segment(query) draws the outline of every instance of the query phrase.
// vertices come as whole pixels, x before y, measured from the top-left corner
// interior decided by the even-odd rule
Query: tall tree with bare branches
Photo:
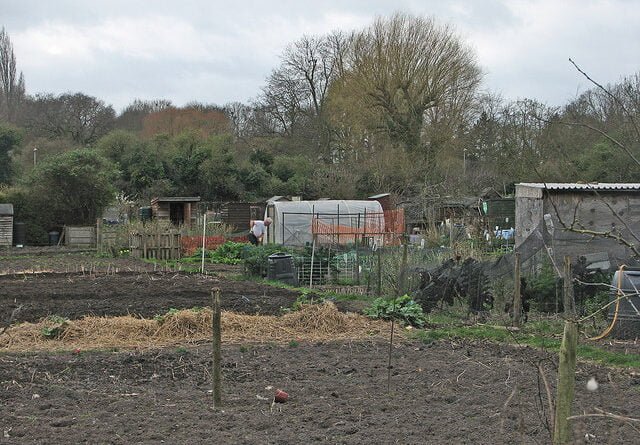
[[[18,106],[25,93],[25,87],[24,78],[23,73],[17,74],[16,65],[16,60],[11,41],[3,26],[0,32],[0,118],[14,123]]]

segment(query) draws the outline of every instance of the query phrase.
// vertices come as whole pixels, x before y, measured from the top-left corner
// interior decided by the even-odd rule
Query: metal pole
[[[309,287],[312,288],[313,286],[313,278],[314,258],[315,252],[316,238],[314,234],[313,238],[312,247],[312,251],[310,268]]]
[[[216,289],[212,292],[213,300],[213,315],[212,319],[213,339],[213,394],[214,398],[213,407],[216,409],[221,407],[221,355],[221,320],[220,297],[220,289]]]
[[[203,221],[203,226],[202,247],[202,256],[201,273],[204,274],[205,260],[205,248],[206,230],[207,216],[205,210]]]
[[[37,164],[37,147],[34,147],[33,152],[33,161],[35,167]]]

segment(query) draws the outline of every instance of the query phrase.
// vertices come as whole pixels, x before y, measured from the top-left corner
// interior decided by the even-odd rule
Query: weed
[[[299,346],[299,342],[295,340],[291,340],[290,342],[289,340],[289,347],[294,348]]]

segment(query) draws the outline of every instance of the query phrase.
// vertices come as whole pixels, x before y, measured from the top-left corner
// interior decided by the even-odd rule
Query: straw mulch
[[[199,310],[180,310],[155,319],[141,319],[130,316],[112,317],[91,317],[63,322],[46,319],[38,323],[25,323],[13,326],[0,336],[0,351],[77,350],[115,348],[147,348],[181,344],[192,344],[212,340],[212,311],[207,308]],[[370,319],[359,314],[339,312],[333,303],[304,305],[300,310],[280,316],[247,315],[230,312],[222,312],[222,341],[228,343],[256,343],[263,342],[284,343],[292,341],[322,341],[382,337],[388,335],[389,329],[388,323]],[[42,334],[48,329],[50,333],[52,327],[58,328],[53,339]]]

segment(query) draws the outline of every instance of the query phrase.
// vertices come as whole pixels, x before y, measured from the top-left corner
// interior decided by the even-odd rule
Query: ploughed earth
[[[320,305],[294,312],[281,311],[291,306],[300,293],[232,277],[230,268],[206,276],[173,271],[154,271],[154,265],[109,259],[101,262],[83,253],[11,255],[0,251],[0,326],[9,328],[0,335],[0,443],[146,443],[347,444],[550,443],[551,408],[547,390],[554,395],[558,355],[533,348],[501,345],[489,342],[451,339],[428,343],[410,339],[409,331],[396,326],[391,347],[390,324],[366,319],[346,306]],[[640,376],[629,370],[608,368],[580,361],[577,371],[573,429],[576,443],[639,443]],[[222,313],[222,406],[214,410],[212,393],[211,298],[213,288],[220,290]],[[288,393],[287,403],[273,403],[278,388]],[[600,383],[598,389],[590,392],[585,385],[592,376]],[[637,344],[630,342],[623,347],[637,354]]]

